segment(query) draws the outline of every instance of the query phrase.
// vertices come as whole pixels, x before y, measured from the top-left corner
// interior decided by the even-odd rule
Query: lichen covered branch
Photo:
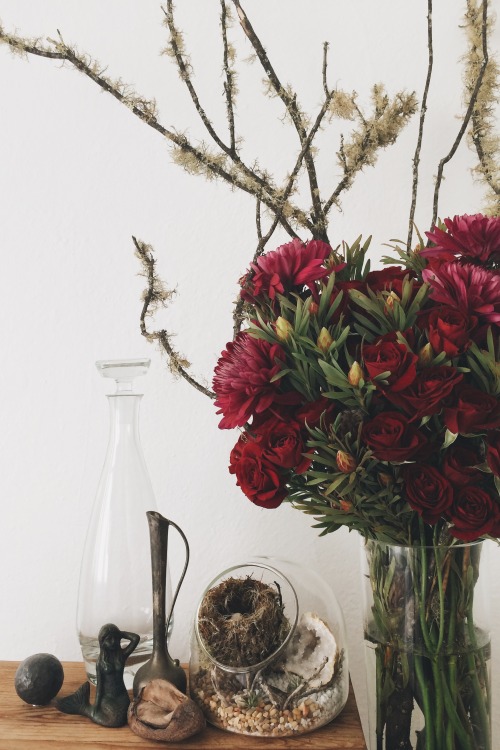
[[[243,30],[250,42],[264,70],[270,85],[275,94],[281,99],[293,123],[299,137],[300,143],[303,148],[307,140],[307,119],[298,104],[296,95],[290,86],[283,86],[261,42],[245,12],[241,5],[240,0],[233,0]],[[314,236],[326,240],[326,220],[320,196],[314,159],[310,148],[305,148],[304,159],[307,171],[312,202],[311,216],[314,227]]]
[[[348,111],[351,117],[357,121],[357,126],[351,134],[348,142],[342,137],[339,151],[337,155],[339,163],[344,174],[324,206],[324,210],[327,214],[333,205],[337,204],[341,193],[351,187],[358,172],[367,166],[374,166],[377,160],[379,150],[393,144],[413,114],[417,111],[418,105],[415,93],[398,92],[391,102],[382,84],[376,84],[372,90],[373,115],[367,119],[357,106],[353,95],[352,105]],[[331,103],[336,103],[334,98]]]
[[[442,181],[445,165],[452,159],[456,152],[469,125],[477,100],[484,76],[488,63],[487,29],[488,21],[488,4],[487,0],[482,0],[481,24],[482,50],[482,61],[479,68],[476,80],[471,92],[468,106],[457,135],[448,154],[439,162],[435,186],[431,227],[435,226],[437,219],[438,213],[439,193]]]
[[[427,27],[428,62],[426,79],[422,99],[420,111],[418,135],[416,148],[413,159],[412,178],[412,189],[411,204],[409,218],[407,245],[407,252],[411,251],[414,223],[414,219],[416,208],[418,188],[419,169],[420,157],[422,145],[425,119],[427,110],[427,100],[431,81],[433,65],[433,30],[432,15],[433,11],[432,0],[428,0]]]
[[[143,305],[140,317],[140,327],[142,335],[150,342],[157,342],[167,355],[169,368],[172,373],[185,379],[190,385],[211,398],[215,398],[215,394],[206,387],[194,379],[186,370],[190,365],[171,345],[171,334],[164,329],[157,331],[148,331],[146,319],[153,316],[159,309],[166,307],[174,295],[174,291],[166,288],[163,282],[156,273],[156,262],[150,246],[134,237],[132,237],[135,246],[136,256],[141,263],[143,269],[142,274],[147,279],[147,286],[143,294]]]
[[[487,212],[496,215],[500,215],[500,139],[495,130],[496,118],[493,106],[500,101],[500,69],[496,59],[488,54],[488,59],[479,91],[472,112],[469,140],[478,157],[478,164],[473,171],[488,186],[488,201]],[[492,22],[490,18],[484,25],[482,11],[478,0],[468,0],[465,21],[465,28],[469,44],[465,59],[464,81],[466,96],[471,97],[482,66],[487,40],[491,36]]]

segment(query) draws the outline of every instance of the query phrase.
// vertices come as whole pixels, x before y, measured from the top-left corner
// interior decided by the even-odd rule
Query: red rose
[[[260,426],[256,438],[261,446],[264,459],[269,462],[284,469],[295,469],[295,473],[300,474],[305,472],[310,465],[310,459],[304,457],[304,446],[299,423],[293,420],[285,421],[276,418],[272,418]]]
[[[469,385],[464,385],[459,389],[456,405],[444,409],[444,421],[447,428],[454,433],[466,434],[494,429],[500,427],[500,405],[497,398]]]
[[[481,463],[481,459],[476,451],[465,445],[454,443],[445,452],[442,465],[442,472],[451,483],[457,487],[461,488],[474,482],[482,473],[475,467]]]
[[[404,415],[398,412],[386,412],[380,414],[373,419],[365,423],[362,430],[362,440],[372,450],[375,457],[382,461],[390,461],[403,462],[413,458],[428,444],[425,437],[417,428],[407,424],[407,420]]]
[[[426,367],[416,378],[409,388],[404,391],[396,393],[389,389],[384,390],[385,397],[412,417],[410,421],[437,413],[442,410],[444,400],[450,396],[454,389],[463,380],[463,375],[450,366]]]
[[[431,466],[423,464],[412,464],[403,467],[403,473],[406,496],[410,505],[422,518],[426,523],[435,524],[439,519],[450,507],[453,501],[453,488],[447,479],[436,469]]]
[[[477,323],[477,318],[473,316],[469,317],[466,313],[455,308],[444,306],[431,309],[420,318],[419,325],[426,326],[429,341],[435,353],[445,352],[449,357],[455,357],[467,350],[471,342],[470,335]]]
[[[248,498],[256,505],[267,508],[277,508],[286,496],[287,492],[281,477],[275,467],[265,460],[262,449],[258,442],[250,440],[240,444],[241,449],[232,473],[236,473],[237,484]]]
[[[377,344],[364,345],[363,354],[365,366],[369,376],[372,380],[383,372],[391,372],[387,379],[388,385],[383,387],[391,391],[398,392],[405,389],[412,383],[416,376],[416,365],[419,358],[414,354],[403,344],[387,340],[380,340]]]
[[[486,442],[486,459],[489,467],[495,476],[500,477],[500,432],[496,431],[488,434]]]
[[[397,266],[389,266],[381,270],[369,272],[366,277],[365,282],[373,291],[394,291],[401,299],[403,281],[405,277],[414,278],[415,274],[411,270]]]
[[[325,429],[334,421],[337,409],[334,401],[321,395],[316,401],[306,403],[298,409],[295,415],[298,421],[302,424],[311,429],[317,427]]]
[[[489,534],[498,518],[498,506],[487,492],[475,486],[468,486],[459,491],[449,512],[449,518],[453,525],[450,531],[452,535],[466,542],[473,541],[484,535]]]

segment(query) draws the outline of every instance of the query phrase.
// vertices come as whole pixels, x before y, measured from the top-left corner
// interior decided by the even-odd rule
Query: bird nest
[[[249,667],[257,665],[273,654],[282,644],[290,630],[290,624],[284,613],[284,608],[279,585],[275,582],[274,587],[248,576],[244,578],[228,578],[207,591],[201,603],[198,614],[198,631],[204,646],[211,657],[221,664],[230,667]]]

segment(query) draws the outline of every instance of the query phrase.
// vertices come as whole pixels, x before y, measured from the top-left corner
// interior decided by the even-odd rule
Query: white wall
[[[38,651],[51,651],[63,659],[80,659],[74,623],[80,555],[107,439],[106,387],[93,366],[95,359],[149,355],[153,364],[143,387],[142,438],[160,510],[183,527],[193,548],[192,562],[178,606],[172,654],[187,660],[190,622],[204,579],[255,553],[291,557],[322,572],[334,587],[346,615],[353,680],[362,714],[365,704],[360,621],[358,538],[344,532],[319,540],[306,517],[285,506],[273,512],[255,508],[244,498],[227,472],[228,455],[237,435],[219,431],[212,403],[182,381],[173,381],[159,352],[142,340],[138,326],[142,285],[131,241],[132,233],[155,246],[161,275],[180,292],[164,322],[179,333],[175,344],[193,362],[193,372],[209,381],[218,355],[231,335],[231,310],[239,279],[255,247],[252,200],[220,185],[189,176],[172,163],[164,140],[78,72],[44,59],[21,60],[0,47],[0,204],[2,401],[0,443],[2,518],[0,525],[0,659],[20,659]],[[320,103],[322,41],[331,41],[329,80],[367,100],[371,84],[383,80],[392,94],[401,87],[421,93],[426,72],[426,2],[309,0],[306,13],[302,0],[246,0],[247,9],[283,80],[293,82],[306,109]],[[170,61],[158,54],[167,39],[158,0],[37,0],[0,0],[0,16],[6,28],[27,35],[53,36],[59,28],[67,39],[109,65],[109,75],[122,77],[144,95],[157,97],[163,122],[196,137],[204,135]],[[378,166],[361,174],[332,221],[331,242],[372,233],[375,260],[390,237],[406,237],[410,195],[410,166],[416,140],[417,118],[394,146],[381,155]],[[424,230],[430,222],[433,179],[438,161],[448,151],[457,131],[461,92],[459,59],[465,48],[459,27],[462,2],[440,0],[435,10],[435,70],[424,149],[417,223]],[[282,108],[260,96],[262,73],[257,65],[242,65],[238,124],[246,136],[246,155],[255,154],[277,174],[286,174],[298,148],[291,133],[278,119]],[[219,3],[214,0],[181,0],[178,11],[204,102],[217,125],[224,126],[218,23]],[[472,154],[462,145],[443,183],[440,215],[480,211],[483,193],[471,179]],[[334,182],[334,154],[338,146],[338,124],[333,135],[322,136],[321,182],[326,186]],[[494,639],[500,643],[500,596],[493,590]],[[249,56],[249,46],[237,25],[232,33],[243,58]],[[492,581],[500,573],[500,552],[492,550]],[[500,693],[500,670],[494,668],[495,693]]]

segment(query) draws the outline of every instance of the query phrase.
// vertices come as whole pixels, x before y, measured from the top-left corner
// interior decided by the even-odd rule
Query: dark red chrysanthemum
[[[429,239],[436,246],[422,250],[420,254],[425,257],[445,259],[452,259],[457,256],[476,260],[484,263],[500,256],[500,217],[488,217],[480,214],[456,216],[452,219],[448,218],[443,221],[448,231],[434,227],[433,231],[425,233]]]
[[[477,316],[480,323],[500,325],[500,273],[469,264],[463,265],[454,261],[445,263],[434,270],[426,269],[422,272],[423,280],[432,286],[430,297],[434,302],[456,308],[467,316]]]
[[[223,429],[244,426],[253,415],[261,413],[267,409],[275,402],[282,402],[287,399],[278,395],[279,381],[271,382],[273,378],[280,370],[286,355],[278,344],[271,344],[267,341],[255,338],[246,332],[241,332],[233,342],[229,342],[220,357],[214,372],[213,386],[216,396],[215,404],[219,409],[217,413],[225,415],[218,426]]]
[[[249,272],[243,281],[241,295],[246,301],[252,302],[264,296],[274,301],[277,293],[281,294],[294,288],[312,285],[314,281],[320,280],[332,272],[341,270],[346,264],[341,264],[334,268],[325,268],[325,262],[332,251],[331,246],[319,240],[312,240],[305,244],[296,238],[289,243],[282,245],[275,250],[259,257],[256,262],[252,264]]]

